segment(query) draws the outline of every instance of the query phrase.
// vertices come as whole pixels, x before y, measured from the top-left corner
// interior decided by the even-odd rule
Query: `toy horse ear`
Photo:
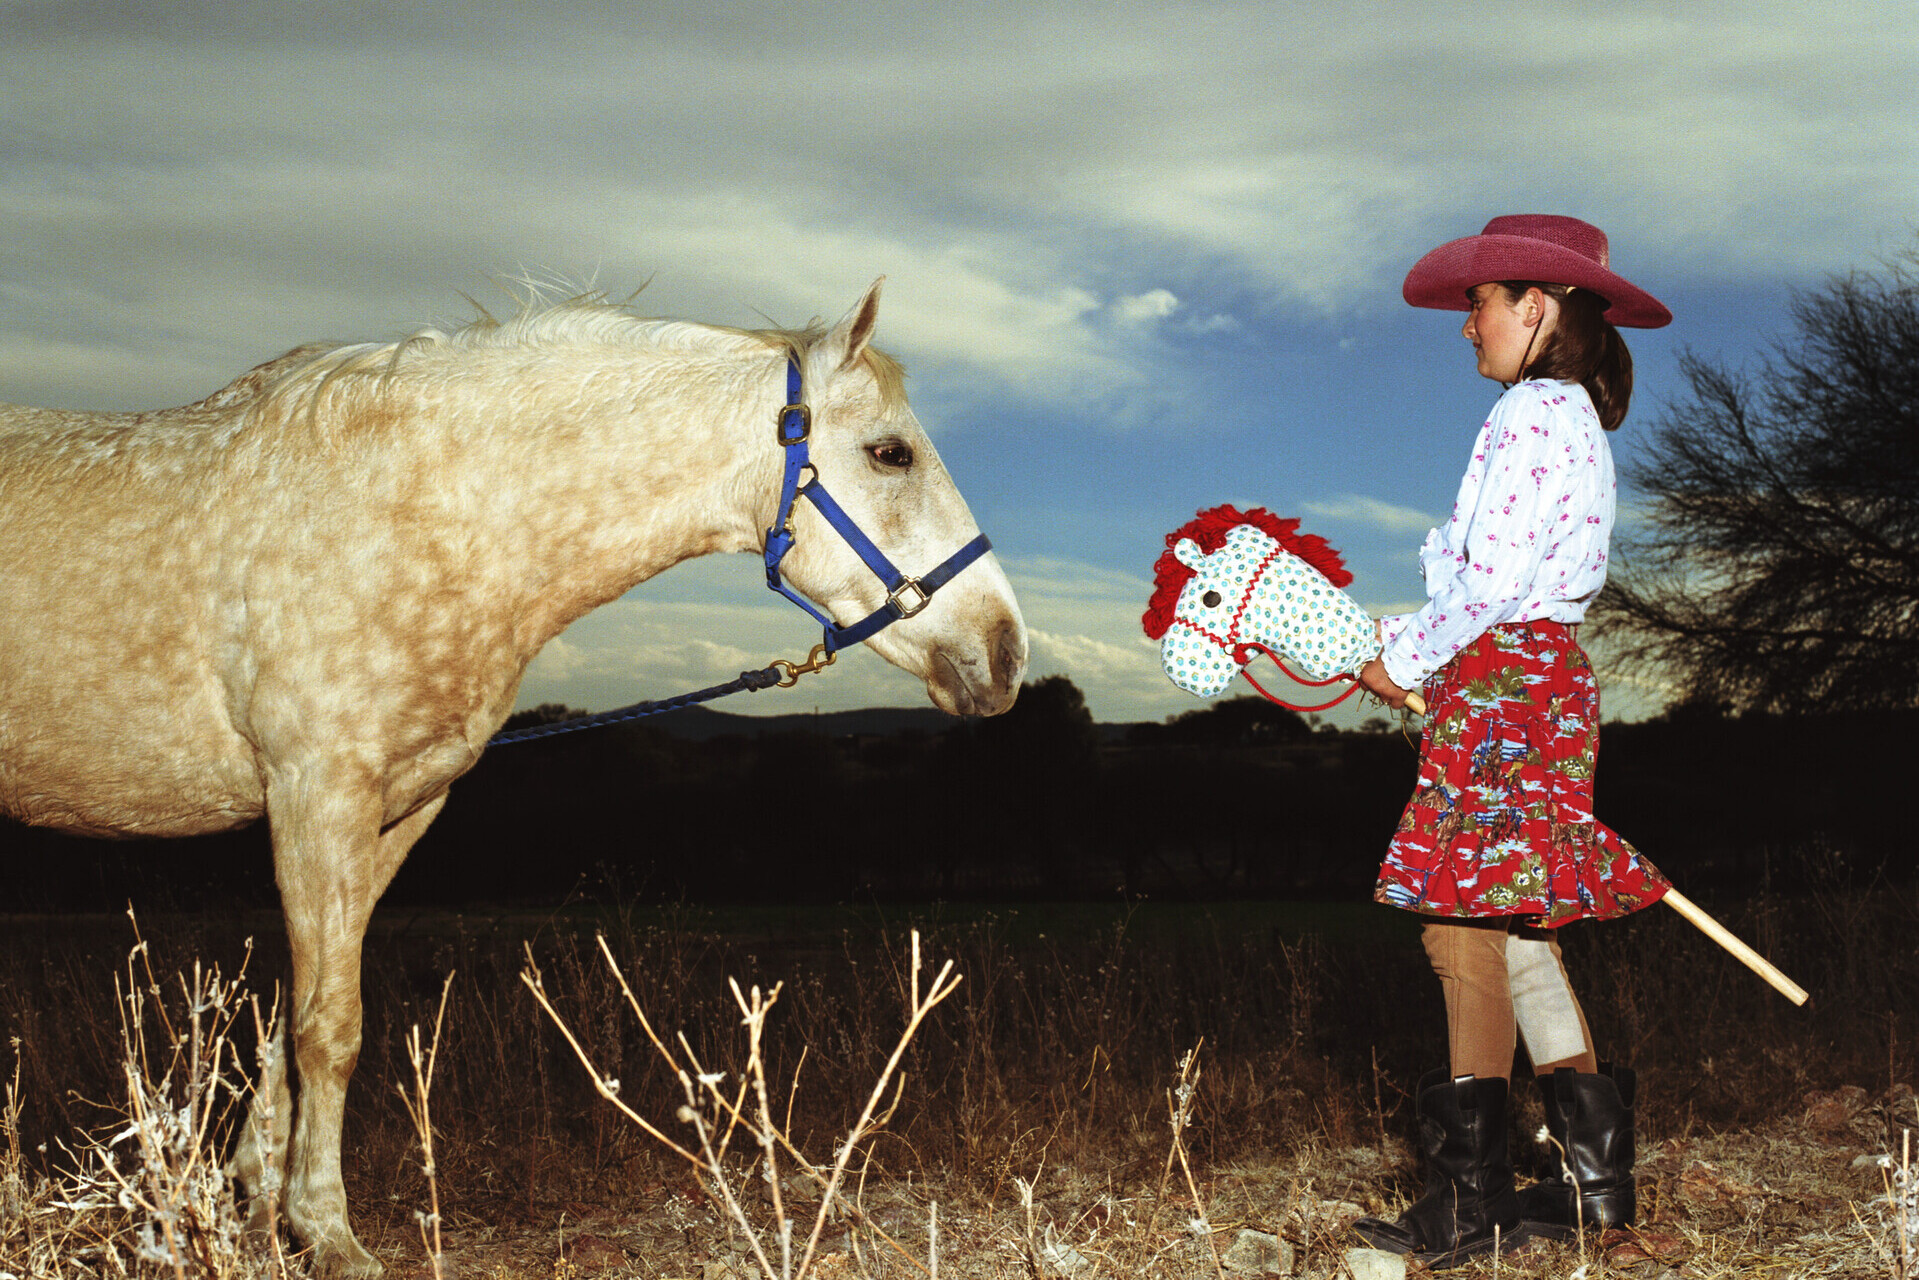
[[[1272,541],[1270,536],[1253,524],[1241,523],[1230,529],[1227,534],[1227,542],[1237,546],[1245,544],[1258,544],[1262,541]]]
[[[1196,571],[1202,569],[1205,555],[1191,538],[1180,538],[1173,548],[1176,559],[1182,564]]]
[[[885,276],[875,280],[863,296],[832,329],[821,342],[820,351],[828,369],[836,372],[846,369],[857,363],[866,350],[876,327],[878,302]]]

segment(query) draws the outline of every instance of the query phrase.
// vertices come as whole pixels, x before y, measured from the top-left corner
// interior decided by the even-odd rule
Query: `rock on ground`
[[[1293,1245],[1274,1235],[1250,1229],[1241,1229],[1233,1244],[1222,1256],[1222,1264],[1230,1271],[1260,1275],[1272,1273],[1290,1275],[1294,1267]]]
[[[1376,1249],[1357,1248],[1346,1251],[1345,1262],[1354,1280],[1404,1280],[1407,1270],[1407,1262],[1404,1256]]]

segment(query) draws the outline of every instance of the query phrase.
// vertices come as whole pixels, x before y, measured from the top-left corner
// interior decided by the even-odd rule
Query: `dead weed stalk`
[[[413,1024],[406,1039],[406,1046],[412,1070],[412,1092],[402,1083],[396,1086],[411,1121],[422,1153],[423,1171],[427,1183],[429,1204],[428,1211],[416,1213],[426,1254],[434,1280],[441,1280],[445,1273],[442,1239],[442,1221],[434,1143],[435,1134],[430,1112],[430,1095],[447,1005],[455,974],[450,971],[445,978],[434,1023],[432,1041],[423,1048],[420,1025]]]
[[[1912,1280],[1919,1272],[1919,1183],[1912,1161],[1910,1128],[1901,1131],[1900,1154],[1896,1162],[1890,1155],[1879,1157],[1879,1164],[1885,1191],[1885,1219],[1890,1238],[1874,1241],[1886,1254],[1893,1280]]]
[[[14,1057],[14,1071],[6,1087],[4,1104],[0,1104],[0,1138],[4,1138],[4,1149],[0,1151],[0,1274],[12,1275],[8,1269],[16,1255],[31,1255],[30,1220],[28,1214],[31,1198],[20,1141],[20,1118],[22,1102],[19,1092],[21,1041],[15,1036],[10,1042]]]
[[[804,1280],[815,1262],[827,1222],[847,1216],[930,1278],[938,1275],[936,1219],[929,1221],[929,1258],[924,1264],[870,1219],[856,1200],[842,1194],[847,1172],[863,1145],[889,1123],[905,1088],[900,1064],[926,1017],[959,986],[961,979],[948,959],[923,991],[920,932],[912,931],[905,1026],[854,1124],[834,1150],[830,1166],[817,1166],[802,1154],[790,1137],[791,1096],[783,1122],[775,1118],[763,1051],[766,1022],[784,984],[743,990],[735,978],[727,981],[747,1036],[747,1060],[741,1077],[729,1090],[726,1072],[706,1070],[683,1032],[676,1035],[678,1055],[656,1031],[601,934],[599,948],[645,1034],[681,1086],[684,1100],[676,1116],[694,1132],[690,1145],[675,1140],[620,1098],[621,1082],[599,1070],[549,996],[529,946],[520,978],[586,1068],[596,1091],[637,1126],[687,1162],[745,1240],[763,1276],[786,1280]],[[759,1149],[753,1163],[763,1184],[771,1221],[757,1225],[745,1202],[745,1176],[727,1159],[736,1132]],[[823,1196],[805,1241],[796,1248],[795,1224],[785,1197],[795,1185],[804,1187],[808,1180]],[[803,1182],[781,1177],[782,1152]],[[797,1068],[791,1089],[797,1093]]]
[[[1225,1280],[1225,1272],[1202,1196],[1192,1171],[1185,1143],[1185,1133],[1190,1124],[1197,1097],[1200,1076],[1199,1055],[1204,1043],[1203,1037],[1180,1060],[1178,1081],[1166,1093],[1172,1139],[1155,1196],[1154,1208],[1142,1240],[1152,1240],[1160,1205],[1164,1203],[1166,1187],[1175,1161],[1181,1167],[1194,1207],[1194,1215],[1188,1225],[1192,1233],[1206,1242],[1217,1277]]]

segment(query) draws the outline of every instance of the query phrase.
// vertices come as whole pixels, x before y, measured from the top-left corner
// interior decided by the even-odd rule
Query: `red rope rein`
[[[1316,713],[1336,706],[1360,690],[1361,686],[1352,677],[1342,674],[1318,681],[1309,680],[1292,671],[1280,656],[1269,648],[1256,642],[1243,642],[1233,648],[1233,658],[1241,667],[1241,674],[1254,689],[1269,701],[1285,709],[1299,713]],[[1346,681],[1349,687],[1329,701],[1315,706],[1296,705],[1279,698],[1265,688],[1252,674],[1250,660],[1241,656],[1247,649],[1264,654],[1289,678],[1299,685],[1310,688],[1320,688]]]

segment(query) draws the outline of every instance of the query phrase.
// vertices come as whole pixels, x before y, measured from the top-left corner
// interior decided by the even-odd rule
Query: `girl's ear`
[[[1523,322],[1529,328],[1537,327],[1544,321],[1547,315],[1546,295],[1537,286],[1528,288],[1520,301],[1519,308]]]

